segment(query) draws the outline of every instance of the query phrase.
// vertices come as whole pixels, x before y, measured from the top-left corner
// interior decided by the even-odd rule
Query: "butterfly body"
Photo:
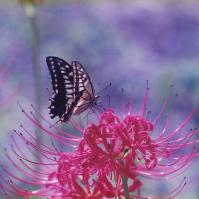
[[[51,76],[52,86],[54,93],[50,100],[51,103],[49,107],[50,113],[51,118],[58,116],[61,122],[66,122],[70,119],[71,115],[78,115],[80,114],[89,108],[91,108],[96,105],[99,96],[94,94],[94,89],[89,76],[83,66],[79,62],[75,61],[70,65],[62,59],[57,57],[50,56],[46,58],[46,60]]]

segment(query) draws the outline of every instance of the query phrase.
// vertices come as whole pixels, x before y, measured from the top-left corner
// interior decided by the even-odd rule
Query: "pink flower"
[[[190,130],[186,135],[182,130],[191,118],[198,107],[198,102],[187,119],[174,131],[168,134],[167,129],[172,117],[174,105],[170,116],[164,128],[156,137],[154,136],[155,126],[158,120],[164,111],[170,95],[171,90],[160,113],[154,121],[148,120],[148,114],[144,118],[148,91],[147,89],[146,94],[140,114],[136,115],[130,114],[131,102],[129,107],[128,114],[124,114],[123,120],[119,119],[112,109],[108,109],[100,115],[98,124],[88,124],[84,130],[73,120],[70,121],[79,131],[83,133],[83,138],[73,136],[59,130],[64,135],[62,136],[55,134],[46,129],[35,121],[34,117],[29,115],[22,109],[29,119],[44,131],[62,144],[76,149],[72,152],[68,153],[58,150],[56,146],[50,147],[41,143],[35,138],[22,126],[23,130],[34,140],[42,145],[40,149],[33,142],[26,138],[23,134],[16,132],[27,144],[27,149],[36,157],[37,162],[31,161],[16,143],[12,148],[13,152],[20,158],[21,163],[25,168],[20,167],[19,164],[15,163],[7,150],[3,150],[5,154],[15,168],[26,176],[30,180],[23,180],[14,175],[2,165],[6,177],[1,176],[1,185],[9,199],[8,192],[10,192],[28,198],[35,195],[40,196],[47,196],[51,198],[83,198],[87,199],[98,198],[135,198],[142,198],[140,188],[145,185],[142,181],[142,177],[154,180],[164,180],[178,176],[190,167],[198,155],[198,138],[194,139],[194,135],[198,134],[198,130]],[[41,185],[43,188],[33,191],[27,191],[14,182],[12,179],[33,185]],[[158,196],[153,198],[164,198],[169,195],[169,199],[175,197],[184,187],[184,179],[176,189],[163,196]],[[41,156],[36,155],[32,148],[37,150]],[[166,159],[168,163],[161,163]],[[134,191],[137,191],[138,195],[136,197]],[[78,143],[78,148],[74,143]]]

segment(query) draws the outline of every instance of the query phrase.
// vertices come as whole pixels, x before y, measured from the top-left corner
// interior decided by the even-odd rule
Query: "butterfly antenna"
[[[100,93],[106,89],[111,86],[111,82],[109,85],[97,93],[98,95]]]

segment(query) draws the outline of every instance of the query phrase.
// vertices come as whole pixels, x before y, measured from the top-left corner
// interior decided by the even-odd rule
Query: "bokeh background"
[[[9,148],[12,143],[13,129],[20,131],[20,124],[29,125],[29,132],[34,132],[35,127],[28,123],[28,119],[23,115],[17,101],[29,112],[32,104],[40,111],[45,118],[53,123],[56,119],[51,121],[47,111],[49,95],[45,88],[51,89],[50,76],[46,64],[46,57],[51,55],[61,57],[68,62],[79,61],[87,69],[95,88],[96,92],[112,83],[111,87],[101,93],[100,100],[105,107],[109,106],[107,95],[110,95],[110,105],[118,115],[122,117],[122,88],[124,88],[125,100],[127,104],[134,87],[133,113],[138,113],[141,107],[145,92],[147,78],[149,82],[149,96],[147,110],[152,110],[151,121],[155,118],[161,109],[170,89],[170,84],[174,84],[171,99],[168,104],[168,111],[172,106],[176,91],[178,96],[171,127],[172,131],[179,126],[187,117],[198,100],[199,92],[199,3],[195,1],[124,1],[74,1],[44,0],[41,4],[35,5],[25,4],[21,1],[11,0],[0,0],[0,66],[1,70],[8,68],[9,79],[2,86],[0,98],[3,99],[19,87],[19,92],[14,96],[9,104],[2,107],[0,121],[0,141],[3,146]],[[184,199],[189,198],[195,199],[199,198],[199,188],[198,159],[188,171],[175,179],[162,182],[155,181],[151,182],[146,180],[142,190],[145,197],[161,195],[170,191],[179,184],[186,175],[187,184],[179,197]],[[197,111],[186,129],[199,126],[199,111]],[[9,168],[9,164],[1,151],[1,159]],[[41,139],[48,144],[47,135],[41,133]],[[78,119],[84,127],[86,121],[82,115]],[[4,198],[4,193],[0,190],[0,198]]]

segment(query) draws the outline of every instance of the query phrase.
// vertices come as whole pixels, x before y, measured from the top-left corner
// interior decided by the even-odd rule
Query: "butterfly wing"
[[[72,66],[65,61],[57,57],[47,57],[46,61],[50,72],[52,82],[52,86],[54,93],[54,94],[50,100],[51,103],[49,107],[50,113],[51,118],[58,116],[61,118],[64,116],[67,121],[70,117],[72,113],[70,113],[69,108],[71,104],[74,100],[74,86],[73,88],[74,81],[73,70]],[[67,113],[67,114],[64,113],[68,112]]]
[[[84,68],[79,62],[75,61],[73,63],[72,61],[72,66],[75,72],[76,76],[76,78],[75,78],[77,82],[78,88],[79,91],[82,92],[81,97],[80,95],[78,100],[73,110],[74,115],[78,115],[85,111],[87,109],[92,106],[93,102],[95,101],[94,90],[94,89],[89,76],[85,69]]]

